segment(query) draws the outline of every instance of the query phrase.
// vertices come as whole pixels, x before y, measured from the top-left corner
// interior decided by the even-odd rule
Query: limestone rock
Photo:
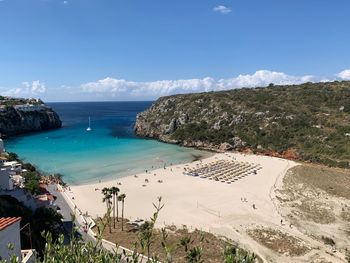
[[[63,125],[58,115],[52,108],[45,106],[41,106],[39,107],[27,108],[23,108],[7,107],[6,110],[0,112],[0,133],[4,135],[9,136],[21,134],[36,131],[47,130],[59,128]]]
[[[223,151],[229,151],[233,149],[234,147],[230,144],[226,142],[225,143],[221,143],[219,147],[220,150]]]

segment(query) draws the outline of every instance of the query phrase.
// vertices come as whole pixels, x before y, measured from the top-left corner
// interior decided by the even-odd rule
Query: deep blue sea
[[[155,140],[137,138],[133,132],[133,127],[137,113],[141,112],[150,106],[152,102],[80,102],[78,103],[53,103],[49,104],[59,115],[63,123],[63,128],[55,130],[35,133],[10,138],[5,141],[6,150],[17,153],[21,159],[34,165],[45,174],[61,173],[65,182],[72,184],[82,184],[101,180],[105,180],[133,174],[165,165],[188,162],[200,157],[206,157],[211,155],[210,153],[159,142]],[[87,132],[88,122],[90,116],[92,131]]]

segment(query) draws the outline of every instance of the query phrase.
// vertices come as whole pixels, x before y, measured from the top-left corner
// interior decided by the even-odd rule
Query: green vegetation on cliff
[[[62,124],[60,119],[56,112],[51,108],[45,105],[41,100],[33,99],[26,99],[6,97],[0,96],[0,135],[10,136],[29,132],[53,129],[60,128]]]
[[[342,82],[320,83],[306,83],[301,85],[271,86],[265,88],[243,89],[204,93],[168,96],[158,99],[148,110],[139,114],[135,126],[136,135],[159,139],[163,141],[179,143],[183,145],[203,148],[222,149],[251,150],[255,152],[286,156],[325,164],[332,166],[349,167],[350,153],[350,82]]]

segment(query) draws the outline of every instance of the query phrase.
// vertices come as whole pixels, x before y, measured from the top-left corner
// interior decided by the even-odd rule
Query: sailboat
[[[92,131],[91,125],[91,121],[89,116],[89,125],[86,130],[87,131]]]

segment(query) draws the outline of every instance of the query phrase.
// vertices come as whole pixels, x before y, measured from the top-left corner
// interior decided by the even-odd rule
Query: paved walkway
[[[53,184],[51,184],[47,186],[47,190],[53,195],[57,197],[57,198],[55,201],[56,207],[57,205],[60,209],[59,213],[60,212],[62,214],[64,222],[65,221],[71,221],[73,212],[69,205],[68,205],[61,192],[57,191],[57,186]]]

